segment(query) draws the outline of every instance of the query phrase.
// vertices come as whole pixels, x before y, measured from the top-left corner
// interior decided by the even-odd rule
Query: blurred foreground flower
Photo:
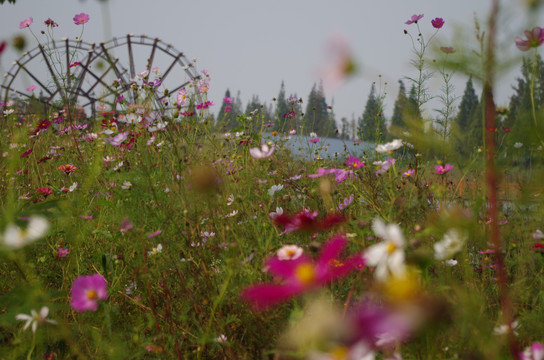
[[[435,259],[440,260],[444,260],[449,259],[452,257],[462,249],[468,237],[466,233],[458,229],[453,228],[447,231],[444,235],[443,240],[439,242],[434,244],[435,255]]]
[[[7,248],[18,249],[39,239],[45,236],[49,229],[50,225],[46,218],[39,216],[31,216],[25,229],[24,230],[14,224],[11,224],[6,228],[2,237],[2,241]]]
[[[445,164],[447,165],[436,165],[435,168],[435,173],[441,175],[446,173],[453,169],[454,166],[450,164]]]
[[[275,148],[275,144],[273,144],[269,147],[265,142],[261,147],[260,149],[256,147],[249,150],[250,155],[254,158],[257,159],[261,159],[270,157],[274,152]]]
[[[89,310],[96,311],[98,308],[98,300],[103,300],[107,298],[108,294],[106,289],[107,283],[104,277],[99,274],[93,274],[95,275],[81,276],[74,280],[71,290],[71,307],[80,312]]]
[[[536,342],[531,345],[531,346],[526,348],[520,355],[520,359],[525,360],[544,360],[544,346],[542,343]]]
[[[277,224],[285,230],[280,235],[299,230],[312,232],[326,230],[345,221],[344,215],[338,214],[329,214],[320,219],[317,219],[318,211],[312,211],[308,209],[304,209],[304,210],[294,215],[285,214],[285,213],[278,214],[271,219]]]
[[[16,320],[26,321],[25,326],[24,324],[23,330],[26,330],[32,324],[32,332],[36,332],[38,324],[43,324],[47,322],[48,323],[56,325],[57,323],[56,321],[48,319],[47,318],[49,311],[49,307],[43,306],[38,314],[33,308],[30,315],[24,314],[20,314],[16,315]]]
[[[338,259],[347,244],[346,238],[342,235],[337,235],[324,244],[318,259],[314,263],[307,255],[303,254],[297,257],[291,257],[291,260],[281,260],[277,255],[266,261],[265,270],[285,280],[281,284],[271,283],[251,286],[242,292],[241,297],[252,304],[258,310],[262,310],[310,290],[325,285],[333,280],[347,275],[353,270],[359,270],[364,268],[364,261],[361,253],[343,260]]]
[[[355,74],[357,70],[357,68],[354,57],[347,40],[344,36],[338,35],[329,40],[327,55],[329,55],[328,65],[325,69],[321,71],[321,77],[323,80],[323,86],[328,91],[334,91],[349,77]]]
[[[391,142],[384,144],[380,144],[376,146],[376,152],[381,153],[392,153],[393,151],[398,149],[403,146],[403,141],[399,139],[396,139]]]

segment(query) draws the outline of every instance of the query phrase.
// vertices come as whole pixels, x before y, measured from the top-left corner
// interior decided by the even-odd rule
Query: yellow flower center
[[[293,250],[287,250],[286,253],[287,257],[291,258],[295,255],[295,251]]]
[[[397,248],[397,247],[393,242],[389,242],[387,246],[387,252],[388,254],[392,254]]]
[[[348,353],[349,352],[347,347],[343,346],[338,346],[336,347],[335,347],[330,351],[331,359],[336,360],[342,360],[347,359]]]
[[[304,263],[302,264],[301,264],[296,268],[295,273],[296,278],[300,281],[305,285],[309,285],[313,283],[315,279],[315,272],[314,268],[312,264]]]
[[[88,290],[86,294],[86,295],[89,300],[93,300],[97,298],[97,294],[96,291],[92,290]]]

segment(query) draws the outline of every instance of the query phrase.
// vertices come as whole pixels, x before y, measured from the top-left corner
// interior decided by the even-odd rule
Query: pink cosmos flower
[[[71,292],[71,307],[80,312],[89,310],[96,311],[98,308],[98,300],[103,300],[107,298],[107,283],[104,277],[98,273],[93,275],[83,276],[76,278],[72,285]]]
[[[413,169],[408,169],[407,171],[403,173],[403,177],[411,177],[415,172],[415,170]]]
[[[358,169],[365,166],[365,164],[364,162],[359,160],[358,158],[353,156],[349,156],[346,161],[345,164],[347,166],[351,168]]]
[[[185,88],[181,88],[178,92],[177,97],[178,105],[183,106],[187,100],[187,94]]]
[[[453,47],[449,46],[442,46],[444,47],[440,47],[440,50],[445,53],[447,54],[451,54],[455,52],[455,49]]]
[[[291,111],[291,112],[286,113],[282,116],[285,118],[290,118],[295,116],[296,115],[295,111]]]
[[[208,109],[210,105],[211,106],[213,106],[215,104],[211,101],[206,101],[201,103],[196,106],[196,109],[200,110],[203,109]]]
[[[446,173],[453,169],[454,166],[450,164],[446,164],[445,166],[441,165],[436,165],[435,168],[435,173],[441,175]]]
[[[227,105],[226,107],[225,105],[224,112],[226,113],[230,112],[232,110],[232,106]]]
[[[32,17],[28,17],[30,18],[24,20],[20,22],[19,29],[23,29],[30,26],[33,22],[33,18]]]
[[[327,52],[329,56],[328,64],[321,72],[320,76],[323,80],[323,87],[328,91],[334,91],[351,76],[355,74],[357,70],[357,68],[353,53],[345,36],[341,35],[337,35],[329,40]]]
[[[330,174],[335,173],[336,169],[332,169],[318,168],[317,173],[308,175],[308,177],[313,178],[321,177]]]
[[[233,99],[230,97],[226,97],[223,99],[224,103],[229,103],[229,104],[233,103]]]
[[[162,230],[158,230],[148,235],[147,236],[148,239],[151,238],[155,237],[161,234],[162,232]]]
[[[531,346],[526,348],[523,353],[520,353],[520,359],[525,360],[544,360],[544,346],[542,343],[536,342],[531,345]]]
[[[59,248],[58,253],[57,251],[58,256],[63,258],[67,256],[70,253],[68,248],[61,248],[63,247]]]
[[[60,26],[55,21],[50,18],[48,18],[48,19],[44,21],[44,24],[48,27],[54,28]]]
[[[388,158],[387,160],[383,161],[376,161],[372,164],[378,166],[378,170],[375,171],[375,175],[378,176],[381,174],[385,173],[396,161],[394,158]]]
[[[544,28],[535,27],[531,30],[525,30],[524,32],[527,39],[523,39],[519,37],[515,37],[515,43],[518,48],[522,51],[527,51],[531,48],[536,48],[540,46],[544,41]]]
[[[0,56],[3,53],[7,46],[7,42],[5,41],[1,41],[0,44]],[[2,105],[0,105],[0,106],[4,106]]]
[[[45,197],[52,194],[52,189],[48,187],[43,187],[45,188],[38,188],[36,191],[36,193],[43,195]]]
[[[405,24],[409,25],[414,23],[418,24],[417,23],[420,19],[424,17],[424,14],[417,15],[415,14],[411,16],[410,20],[406,21]]]
[[[26,91],[32,91],[36,89],[36,85],[32,85],[27,88],[26,87]]]
[[[310,138],[308,141],[311,143],[319,143],[317,142],[321,141],[321,138],[320,137],[316,137],[314,138]]]
[[[343,200],[343,202],[338,205],[337,210],[341,211],[343,210],[351,204],[354,199],[353,195],[350,195],[350,197]]]
[[[82,25],[88,22],[89,20],[89,15],[85,13],[79,13],[81,14],[76,14],[73,19],[74,23],[77,25]]]
[[[438,29],[442,28],[445,22],[442,18],[441,18],[438,17],[432,20],[431,19],[431,23],[434,28]]]
[[[305,253],[291,260],[281,260],[276,256],[267,260],[265,267],[266,271],[284,280],[281,284],[273,283],[253,285],[243,291],[241,297],[252,304],[256,310],[262,310],[298,295],[326,284],[337,278],[346,276],[353,270],[359,270],[364,268],[364,261],[361,253],[342,260],[338,259],[347,244],[346,238],[342,235],[336,235],[325,244],[316,262],[312,261]]]
[[[126,140],[127,140],[130,134],[129,132],[121,132],[112,137],[104,139],[104,142],[111,144],[113,146],[119,146]]]
[[[298,230],[312,232],[326,230],[345,221],[344,215],[338,214],[329,214],[320,219],[317,219],[318,211],[312,211],[308,209],[304,209],[304,210],[294,215],[290,215],[285,213],[278,214],[272,219],[276,224],[284,229],[281,235]]]

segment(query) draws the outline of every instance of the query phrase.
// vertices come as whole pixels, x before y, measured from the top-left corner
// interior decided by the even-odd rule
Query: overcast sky
[[[208,69],[212,80],[209,98],[215,102],[217,112],[227,87],[234,94],[240,91],[244,106],[253,94],[259,95],[261,101],[269,103],[278,93],[282,79],[285,83],[287,95],[295,93],[306,101],[312,85],[320,80],[323,68],[327,66],[327,44],[336,36],[344,36],[361,70],[335,91],[327,91],[327,101],[330,105],[333,97],[337,118],[362,115],[371,84],[382,76],[382,83],[387,82],[386,115],[391,114],[398,89],[397,81],[406,76],[415,76],[416,72],[409,64],[412,58],[410,38],[402,33],[405,29],[415,34],[415,26],[403,24],[414,14],[425,14],[419,25],[427,38],[435,32],[429,21],[436,17],[443,17],[446,23],[433,41],[441,45],[449,45],[457,27],[473,30],[473,17],[476,12],[484,26],[490,1],[484,0],[278,0],[271,1],[251,0],[111,0],[106,2],[65,0],[18,0],[16,5],[6,4],[0,7],[0,40],[7,40],[23,31],[18,29],[20,21],[32,15],[37,34],[43,27],[43,21],[50,17],[61,25],[55,30],[58,37],[78,37],[80,28],[73,25],[72,18],[77,13],[84,12],[90,14],[90,21],[85,25],[84,42],[98,42],[108,40],[113,36],[123,36],[129,33],[158,37],[185,53],[188,58],[197,57],[197,70]],[[514,36],[521,35],[524,28],[542,24],[531,23],[520,0],[503,0],[504,12],[500,24],[503,38],[512,42],[507,51],[515,53]],[[498,83],[498,100],[506,106],[515,75],[511,73]],[[1,69],[4,73],[15,58],[15,53],[7,52],[0,59]],[[466,78],[459,74],[456,93],[462,95]],[[438,88],[440,84],[438,77],[430,82],[432,88]]]

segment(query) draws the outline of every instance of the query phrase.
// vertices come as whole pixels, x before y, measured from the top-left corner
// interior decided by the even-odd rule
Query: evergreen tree
[[[341,120],[341,126],[340,131],[342,140],[343,139],[349,139],[351,138],[350,134],[349,123],[346,117],[342,117]]]
[[[459,108],[458,114],[455,120],[455,124],[457,132],[455,139],[455,147],[459,154],[465,156],[470,155],[473,151],[475,147],[481,146],[483,141],[481,107],[473,85],[472,77],[469,77],[465,89]]]
[[[274,129],[278,131],[283,131],[287,129],[286,124],[287,120],[289,119],[284,116],[291,111],[286,99],[285,88],[284,82],[282,81],[280,89],[276,101],[276,107],[274,113],[276,120],[277,124]]]
[[[409,108],[408,98],[406,95],[406,90],[403,81],[399,79],[399,90],[397,98],[395,102],[393,114],[391,120],[390,131],[397,132],[407,129],[407,126],[405,121],[405,117],[408,116]],[[414,92],[415,95],[415,89],[413,86]]]
[[[323,137],[334,137],[335,135],[336,124],[332,123],[328,112],[328,108],[324,94],[322,84],[316,89],[315,83],[309,95],[304,118],[308,132],[314,132]]]
[[[367,100],[362,118],[360,118],[358,130],[359,138],[367,141],[374,142],[383,140],[383,136],[385,133],[385,120],[382,112],[383,106],[382,99],[376,96],[375,84],[372,84],[371,90]]]
[[[225,127],[225,125],[235,120],[236,116],[232,110],[233,106],[232,102],[230,103],[224,100],[230,99],[233,100],[229,89],[227,89],[225,93],[224,99],[223,99],[221,107],[217,116],[217,125],[221,128]]]

